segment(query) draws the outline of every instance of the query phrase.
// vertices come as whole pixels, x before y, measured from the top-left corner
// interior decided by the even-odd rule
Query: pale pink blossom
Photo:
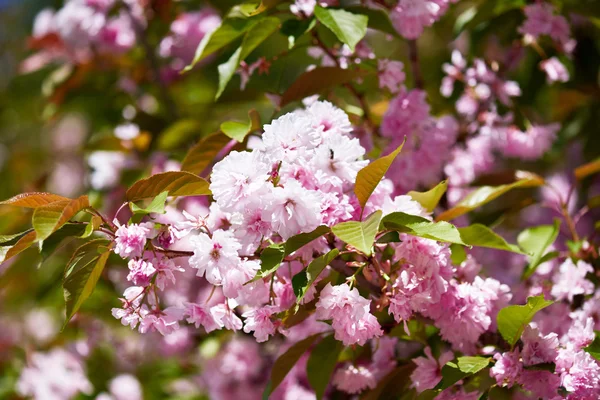
[[[364,366],[356,366],[349,364],[347,364],[336,371],[332,379],[332,383],[337,389],[350,394],[356,394],[368,389],[374,389],[378,383],[370,369]]]
[[[198,328],[202,325],[207,333],[220,329],[224,326],[221,320],[216,318],[215,317],[212,309],[205,305],[198,304],[194,303],[187,303],[185,310],[186,319],[188,323],[193,324]]]
[[[537,328],[533,328],[531,325],[526,326],[521,338],[523,342],[522,356],[524,365],[528,366],[537,364],[554,362],[557,355],[558,342],[557,333],[550,333],[547,335],[542,335]]]
[[[273,189],[273,202],[270,209],[273,216],[274,226],[274,230],[285,240],[294,235],[304,232],[309,232],[315,229],[321,224],[322,220],[320,213],[320,206],[321,200],[317,191],[308,190],[303,188],[295,181],[288,181],[284,188],[278,187]]]
[[[517,348],[513,352],[497,353],[493,356],[496,362],[490,370],[490,376],[495,379],[499,386],[513,387],[522,371],[523,366],[520,360],[520,354]]]
[[[228,270],[238,267],[241,262],[238,252],[242,247],[230,231],[216,230],[210,238],[205,232],[191,238],[189,242],[193,245],[194,255],[189,258],[189,263],[191,267],[197,269],[197,276],[205,276],[209,283],[215,285],[219,285],[223,284],[223,278]]]
[[[377,320],[369,311],[370,301],[360,296],[359,291],[355,288],[351,289],[345,284],[332,286],[329,282],[321,292],[319,300],[316,305],[316,314],[318,319],[328,320],[332,319],[336,339],[341,341],[346,345],[358,344],[362,346],[370,338],[381,336],[383,333]]]
[[[143,253],[146,242],[147,236],[150,232],[149,229],[137,224],[132,224],[128,225],[123,225],[118,228],[115,234],[115,247],[114,252],[124,258],[140,257]]]
[[[179,329],[179,320],[183,319],[184,311],[181,307],[169,307],[161,311],[156,309],[148,311],[142,318],[140,322],[139,329],[140,333],[144,333],[152,331],[157,331],[164,336],[169,334],[178,329]]]
[[[570,77],[569,73],[565,66],[561,63],[559,59],[555,57],[552,57],[546,60],[545,60],[540,63],[540,68],[546,73],[548,85],[555,82],[567,82]]]
[[[236,331],[242,329],[243,324],[241,319],[237,316],[233,310],[237,304],[237,303],[229,299],[226,303],[222,303],[215,306],[211,307],[210,312],[214,317],[216,323],[225,327],[226,329]]]
[[[562,300],[566,299],[573,302],[573,296],[584,294],[591,294],[594,290],[594,284],[590,281],[586,279],[586,275],[593,272],[593,267],[584,261],[580,260],[575,265],[569,257],[560,265],[558,273],[553,278],[554,285],[551,290],[551,295],[558,300]]]
[[[413,386],[420,393],[428,389],[432,389],[441,381],[442,377],[441,370],[443,366],[454,358],[454,354],[449,351],[443,352],[438,360],[434,358],[430,348],[426,347],[424,350],[426,357],[419,357],[412,359],[416,366],[415,370],[412,373],[410,378]]]
[[[258,342],[263,342],[267,341],[268,337],[275,334],[276,326],[272,320],[273,316],[277,311],[277,307],[268,306],[247,311],[242,316],[245,320],[243,331],[247,333],[254,332],[254,336]]]
[[[128,267],[130,271],[126,279],[131,282],[137,286],[148,286],[150,283],[152,278],[156,271],[156,270],[152,263],[148,261],[148,262],[141,259],[133,259],[128,262]]]
[[[378,59],[378,66],[379,88],[386,88],[393,94],[400,92],[404,87],[404,82],[406,78],[406,75],[403,70],[405,65],[402,62],[385,59]]]

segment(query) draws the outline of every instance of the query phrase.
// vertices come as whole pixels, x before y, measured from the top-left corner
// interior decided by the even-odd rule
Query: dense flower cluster
[[[296,0],[292,2],[245,2],[224,13],[220,3],[194,11],[186,2],[150,2],[142,0],[68,0],[60,10],[43,10],[35,19],[31,44],[37,52],[22,65],[28,72],[54,61],[72,69],[122,68],[115,88],[128,99],[115,102],[121,107],[80,162],[91,169],[79,185],[93,189],[80,211],[91,214],[83,218],[68,214],[64,231],[86,241],[62,272],[69,319],[79,335],[58,340],[58,325],[45,310],[35,309],[22,318],[1,317],[0,349],[24,346],[26,361],[15,376],[15,392],[36,399],[66,400],[83,395],[100,400],[140,400],[156,389],[156,396],[179,398],[313,400],[384,393],[398,389],[407,397],[476,400],[497,391],[517,399],[600,399],[598,251],[596,215],[600,183],[589,178],[596,166],[580,168],[575,177],[570,171],[580,165],[583,143],[574,143],[560,166],[553,156],[582,124],[559,116],[560,111],[538,112],[527,91],[536,85],[556,91],[573,77],[577,43],[569,21],[555,5],[542,1],[506,6],[512,16],[522,14],[508,50],[487,37],[485,51],[467,45],[469,33],[464,31],[446,49],[449,60],[431,74],[421,74],[416,40],[454,8],[457,0],[366,0],[348,7],[339,0]],[[269,123],[257,123],[264,115],[262,96],[249,126],[231,121],[205,137],[183,157],[187,136],[213,128],[213,121],[198,123],[169,96],[184,91],[189,110],[205,104],[211,83],[202,82],[205,67],[218,60],[218,93],[238,73],[243,91],[255,73],[272,76],[267,96],[275,108]],[[318,73],[286,90],[288,59],[302,48]],[[91,294],[90,286],[106,281],[113,298],[100,291],[106,313],[100,319],[80,306]],[[167,364],[170,386],[148,389],[138,378]],[[527,188],[526,197],[480,211],[479,207],[515,188]],[[283,49],[260,49],[270,25],[277,26]],[[31,232],[0,237],[1,258]],[[217,103],[198,115],[237,115],[237,108]],[[400,41],[409,54],[399,62],[387,48],[387,42]],[[454,30],[479,19],[474,7],[466,10]],[[519,68],[526,61],[533,66],[535,85],[522,79]],[[528,308],[533,297],[543,304],[523,317],[513,306]],[[98,360],[113,372],[97,379],[92,373]],[[226,58],[212,54],[237,42],[239,50]],[[320,388],[314,373],[324,367],[330,382]],[[58,246],[50,237],[37,241],[45,259],[48,246]],[[52,207],[72,202],[41,197]],[[199,79],[186,88],[184,71]],[[132,185],[131,175],[153,175]],[[238,102],[241,109],[252,96],[251,90]],[[430,76],[443,73],[442,81],[430,82]],[[265,16],[276,21],[268,26],[260,24]],[[115,349],[111,359],[102,352]]]

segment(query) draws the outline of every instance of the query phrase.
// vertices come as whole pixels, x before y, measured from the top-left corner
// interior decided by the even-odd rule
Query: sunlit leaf
[[[30,192],[17,195],[7,200],[0,202],[0,205],[10,205],[27,208],[36,208],[55,202],[60,201],[64,201],[71,200],[65,197],[49,193],[37,192]]]
[[[227,136],[232,139],[235,139],[237,142],[242,143],[247,135],[251,132],[260,128],[260,117],[256,111],[257,110],[251,110],[249,113],[249,121],[245,123],[234,121],[229,121],[225,122],[220,125],[220,130]]]
[[[340,41],[348,46],[353,53],[355,48],[358,43],[366,34],[368,23],[368,17],[365,15],[355,14],[341,9],[325,8],[317,5],[314,10],[314,14],[317,19],[334,33]]]
[[[556,218],[553,225],[545,225],[528,228],[522,231],[517,238],[517,242],[521,248],[530,254],[529,259],[529,264],[526,268],[523,274],[523,278],[526,279],[533,274],[540,263],[544,255],[547,248],[552,245],[558,236],[560,230],[561,220]]]
[[[310,355],[307,364],[307,375],[309,383],[315,392],[318,400],[322,398],[326,388],[330,381],[334,370],[337,364],[338,358],[343,348],[342,343],[338,341],[331,335],[326,337],[319,343],[315,346]]]
[[[128,201],[135,201],[147,198],[153,198],[166,191],[173,197],[210,195],[209,184],[206,180],[191,173],[183,171],[171,171],[157,174],[148,178],[138,181],[127,191],[126,196]]]
[[[165,214],[165,203],[168,196],[168,191],[164,191],[155,197],[148,206],[144,208],[140,207],[133,203],[130,203],[130,208],[134,215],[138,214],[145,215],[153,213],[158,214]]]
[[[474,224],[466,227],[458,228],[460,234],[463,242],[471,246],[490,248],[508,251],[521,254],[524,254],[519,247],[513,244],[506,242],[504,238],[494,232],[487,226],[480,224]]]
[[[459,370],[468,374],[474,374],[487,367],[490,363],[490,357],[470,356],[465,356],[457,358],[458,364],[457,362]]]
[[[543,294],[535,297],[528,297],[526,305],[516,305],[508,306],[500,310],[497,317],[497,321],[498,329],[504,339],[512,346],[519,340],[525,328],[531,321],[536,313],[541,310],[552,304],[554,302],[545,300]]]
[[[414,200],[420,203],[422,207],[428,211],[428,212],[432,212],[438,204],[447,189],[448,184],[447,181],[443,181],[430,190],[426,192],[422,192],[410,191],[407,194]]]
[[[282,107],[294,101],[299,101],[314,94],[318,94],[335,87],[346,83],[351,82],[368,74],[366,71],[357,69],[344,69],[337,67],[317,67],[309,71],[305,72],[297,78],[294,82],[284,93],[281,98],[280,105]]]
[[[434,222],[422,217],[400,212],[395,212],[385,216],[380,223],[387,229],[398,230],[396,231],[407,233],[411,235],[444,242],[466,245],[462,238],[458,229],[453,225],[444,221],[438,222]]]
[[[219,50],[240,37],[256,23],[262,17],[257,17],[253,18],[230,18],[224,19],[220,25],[215,30],[210,33],[206,34],[198,46],[193,60],[190,65],[186,66],[183,72],[188,72],[201,60]]]
[[[398,154],[400,153],[404,144],[405,140],[396,150],[391,153],[372,162],[358,172],[354,190],[359,202],[363,210],[371,195],[385,175]]]
[[[587,177],[596,173],[600,172],[600,159],[596,159],[596,160],[581,166],[575,169],[574,173],[577,180],[582,180]]]
[[[61,200],[36,208],[33,214],[32,221],[33,228],[36,232],[38,241],[45,239],[61,227],[82,210],[90,206],[88,197],[85,195],[73,200]]]
[[[231,140],[221,132],[217,132],[204,138],[189,150],[184,159],[181,166],[181,170],[197,174],[202,173],[212,162],[217,155]]]
[[[382,211],[378,210],[372,214],[363,221],[352,221],[339,223],[331,228],[332,232],[341,240],[357,249],[367,255],[372,254],[372,249],[382,216]]]
[[[8,245],[4,242],[0,247],[0,263],[5,261],[17,255],[31,246],[35,242],[36,236],[36,231],[30,230],[25,233],[19,237],[17,241],[12,244]]]
[[[544,183],[543,179],[536,175],[529,173],[519,172],[518,175],[521,179],[513,183],[499,186],[484,186],[478,188],[469,194],[454,207],[442,213],[436,217],[436,220],[443,220],[448,221],[458,217],[467,213],[490,202],[515,188],[534,187],[542,185]]]

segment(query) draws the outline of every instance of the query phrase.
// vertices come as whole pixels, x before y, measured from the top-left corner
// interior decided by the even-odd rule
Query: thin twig
[[[419,89],[424,89],[424,84],[423,79],[421,73],[418,53],[418,49],[416,40],[409,40],[408,42],[409,58],[413,75],[415,87]]]

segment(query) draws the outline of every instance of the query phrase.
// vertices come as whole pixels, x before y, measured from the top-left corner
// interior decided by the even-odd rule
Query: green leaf
[[[444,242],[466,245],[467,243],[464,242],[458,229],[453,225],[445,221],[437,222],[432,222],[425,218],[401,212],[395,212],[385,216],[380,223],[387,229],[391,229],[410,234],[411,235]]]
[[[23,251],[30,247],[35,241],[36,237],[36,233],[34,230],[30,230],[19,236],[16,242],[9,241],[4,243],[0,248],[0,263],[1,263],[19,254]],[[13,238],[16,239],[17,235]]]
[[[288,89],[283,93],[280,103],[281,108],[294,101],[299,101],[307,97],[317,94],[346,83],[354,81],[369,74],[367,71],[355,69],[343,69],[339,67],[317,67],[300,75]]]
[[[559,234],[561,221],[559,219],[555,219],[553,225],[545,225],[533,227],[526,229],[519,234],[517,238],[517,242],[521,248],[530,254],[529,259],[529,264],[523,272],[523,279],[526,279],[532,275],[541,262],[545,252],[548,247],[553,244]]]
[[[269,275],[277,271],[279,267],[285,256],[285,248],[284,244],[273,244],[266,248],[262,251],[260,256],[261,262],[261,270],[260,272],[253,281]]]
[[[256,112],[253,108],[249,113],[250,122],[244,123],[233,121],[229,121],[225,122],[220,125],[220,130],[226,135],[230,138],[235,140],[240,143],[242,143],[247,135],[251,132],[260,129],[261,125],[260,119],[260,115]]]
[[[0,205],[9,205],[27,208],[33,208],[33,209],[55,202],[60,201],[64,201],[71,200],[65,197],[49,193],[37,192],[31,192],[27,193],[20,194],[4,201],[0,202]]]
[[[299,20],[297,19],[289,19],[283,22],[280,33],[288,38],[288,50],[293,48],[299,38],[314,28],[316,24],[316,19],[312,18]]]
[[[4,235],[0,235],[0,246],[11,246],[17,243],[19,239],[20,239],[29,233],[32,232],[32,229],[29,229],[26,231],[15,234]]]
[[[498,329],[502,336],[512,347],[519,340],[524,329],[529,324],[536,313],[549,305],[553,304],[553,301],[548,301],[544,299],[543,294],[535,297],[528,297],[526,305],[518,305],[508,306],[500,310],[497,317],[497,321]]]
[[[92,224],[66,224],[40,243],[40,253],[43,261],[47,260],[60,246],[63,241],[68,238],[73,238],[81,236],[85,231],[87,227]]]
[[[401,151],[406,139],[403,142],[398,148],[388,155],[380,158],[372,162],[358,172],[355,185],[354,191],[363,210],[370,197],[373,192],[385,175],[396,157]]]
[[[374,242],[382,215],[382,211],[378,210],[372,214],[363,221],[352,221],[339,223],[331,228],[332,232],[341,240],[357,249],[366,255],[371,255]]]
[[[156,174],[148,178],[140,180],[127,190],[126,197],[128,201],[135,201],[147,198],[153,198],[166,191],[173,197],[210,195],[209,184],[206,180],[188,172],[182,171],[171,171],[162,173]]]
[[[88,197],[85,195],[73,200],[62,200],[55,202],[36,208],[33,214],[32,220],[32,224],[37,236],[36,240],[40,241],[45,239],[61,227],[82,210],[90,206]]]
[[[206,57],[219,50],[240,37],[254,25],[262,17],[258,17],[254,18],[230,18],[224,19],[220,25],[212,32],[204,36],[197,49],[193,60],[190,65],[186,66],[183,72],[188,72],[200,61]]]
[[[314,230],[310,232],[306,233],[302,233],[291,237],[285,242],[285,254],[286,256],[294,252],[307,244],[328,233],[332,230],[328,227],[323,225],[318,227]]]
[[[388,13],[383,10],[365,7],[357,6],[353,6],[351,7],[347,7],[347,10],[355,14],[364,15],[368,17],[368,26],[373,29],[380,31],[393,36],[398,36],[398,32],[396,30],[393,26],[389,17]]]
[[[442,380],[436,385],[434,389],[439,390],[443,390],[453,385],[459,381],[465,378],[469,374],[460,370],[459,366],[454,362],[450,361],[443,366],[441,370]]]
[[[374,389],[363,394],[360,398],[362,400],[395,400],[400,398],[399,395],[406,392],[409,384],[411,374],[415,367],[413,363],[397,367],[379,381],[377,385]]]
[[[383,243],[381,244],[388,243],[397,243],[401,241],[399,235],[400,234],[396,231],[390,231],[380,237],[376,242],[377,243]]]
[[[162,150],[172,150],[189,142],[194,137],[196,137],[200,135],[202,125],[200,121],[193,119],[182,119],[175,122],[160,133],[157,146]]]
[[[496,186],[483,186],[478,188],[469,194],[454,207],[442,213],[436,217],[436,220],[443,220],[448,221],[465,214],[487,203],[516,188],[533,187],[542,185],[544,183],[543,179],[536,175],[531,173],[526,173],[522,171],[518,171],[516,175],[522,178],[514,183]]]
[[[368,24],[368,17],[365,15],[356,14],[340,9],[324,8],[317,5],[314,10],[315,17],[324,25],[334,33],[341,42],[347,44],[352,52],[354,52],[356,44],[365,36]]]
[[[321,335],[320,333],[309,336],[305,339],[294,344],[274,362],[271,372],[270,385],[265,389],[265,393],[268,397],[281,383],[290,371],[296,364],[299,360]]]
[[[467,259],[467,254],[464,246],[457,244],[451,244],[450,248],[451,252],[451,260],[454,265],[459,265]]]
[[[239,47],[228,60],[224,63],[218,66],[218,71],[219,79],[218,88],[215,96],[215,100],[219,98],[225,89],[228,83],[231,79],[235,73],[239,65],[240,61],[240,56],[242,52],[242,47]]]
[[[218,132],[205,137],[189,150],[184,159],[181,166],[181,170],[195,174],[201,174],[211,163],[217,155],[231,140],[221,132]]]
[[[458,366],[459,370],[465,373],[470,374],[474,374],[487,367],[490,363],[490,358],[475,356],[466,356],[458,358]]]
[[[157,195],[146,208],[142,208],[133,203],[130,203],[130,208],[134,215],[139,215],[137,214],[145,215],[153,213],[158,214],[165,214],[165,203],[168,196],[168,191],[164,191]]]
[[[447,181],[443,181],[427,192],[421,192],[409,191],[407,194],[414,200],[420,203],[422,207],[428,211],[428,212],[432,212],[438,204],[447,189],[448,184]]]
[[[78,237],[81,238],[87,238],[92,235],[94,231],[98,229],[102,224],[103,222],[101,217],[94,215],[86,226],[84,232]]]
[[[235,73],[241,61],[245,59],[250,53],[279,28],[280,20],[275,17],[267,17],[256,23],[249,28],[240,47],[234,53],[226,62],[218,66],[219,78],[219,84],[215,99],[218,99]]]
[[[474,224],[469,226],[461,228],[458,228],[463,242],[471,246],[491,248],[513,252],[513,253],[524,254],[518,246],[506,242],[505,239],[498,235],[485,225],[479,224]]]
[[[246,123],[242,123],[234,121],[228,121],[221,124],[220,127],[221,131],[230,138],[235,140],[241,143],[249,131],[251,127],[251,122],[250,124]]]
[[[594,358],[598,361],[600,361],[600,331],[595,331],[595,338],[593,342],[585,348],[583,349],[587,352]]]
[[[300,304],[306,293],[328,264],[329,265],[339,254],[339,249],[334,249],[321,256],[316,258],[312,261],[310,263],[306,269],[301,271],[292,278],[292,285],[297,298],[297,304]]]
[[[89,262],[79,268],[73,269],[65,278],[63,283],[64,295],[66,306],[66,317],[65,326],[79,309],[83,303],[92,293],[100,277],[110,255],[110,251],[106,251],[99,256],[95,257]]]
[[[310,386],[314,389],[317,399],[322,399],[325,390],[330,381],[331,377],[336,366],[339,355],[343,348],[342,343],[338,341],[331,335],[324,338],[320,343],[315,346],[310,355],[307,364],[307,375]]]
[[[284,243],[273,244],[263,250],[260,257],[261,259],[261,271],[251,282],[267,276],[275,272],[276,272],[284,258],[299,249],[305,245],[330,232],[330,228],[326,226],[319,226],[313,231],[292,236]]]

